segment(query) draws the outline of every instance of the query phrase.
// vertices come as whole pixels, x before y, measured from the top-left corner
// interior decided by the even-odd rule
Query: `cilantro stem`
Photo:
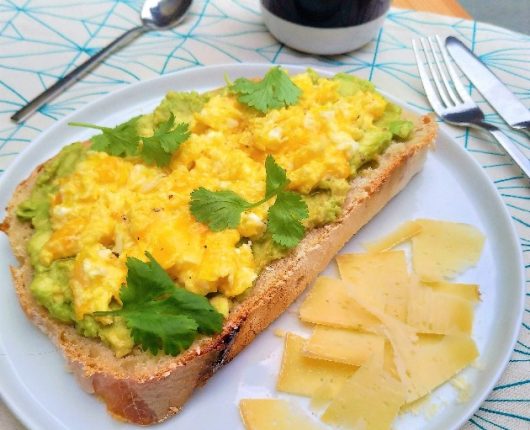
[[[224,80],[227,85],[227,87],[231,87],[233,84],[233,82],[231,81],[229,76],[228,73],[225,73],[224,76]]]
[[[109,130],[109,127],[100,126],[93,124],[82,122],[69,122],[68,125],[71,126],[79,127],[90,128],[100,130],[102,131]]]
[[[111,316],[119,315],[120,314],[120,310],[115,310],[111,311],[96,311],[91,314],[96,317]]]
[[[278,194],[279,193],[285,189],[285,187],[280,187],[282,188],[277,189],[273,194],[268,197],[266,196],[262,199],[254,203],[250,203],[247,209],[246,210],[252,209],[257,207],[263,204],[268,201],[274,197],[276,197]]]
[[[275,196],[274,195],[268,198],[264,198],[254,203],[250,203],[247,210],[255,208],[261,205],[267,201],[271,198]]]

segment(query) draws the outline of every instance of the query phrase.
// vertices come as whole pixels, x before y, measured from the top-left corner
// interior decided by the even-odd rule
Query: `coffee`
[[[373,20],[383,15],[389,8],[390,0],[262,0],[262,6],[271,13],[283,19],[300,25],[313,27],[328,28],[348,27],[362,24]]]

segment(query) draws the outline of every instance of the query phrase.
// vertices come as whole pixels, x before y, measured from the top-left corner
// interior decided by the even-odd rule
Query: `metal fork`
[[[530,161],[520,149],[501,131],[495,125],[485,122],[483,112],[468,94],[450,62],[446,51],[439,36],[435,36],[412,41],[418,69],[427,97],[434,111],[446,122],[459,126],[467,126],[485,130],[491,133],[526,175],[530,179]],[[420,43],[424,56],[422,56],[419,47]]]

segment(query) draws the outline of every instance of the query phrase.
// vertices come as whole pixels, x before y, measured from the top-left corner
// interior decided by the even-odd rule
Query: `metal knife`
[[[471,82],[480,92],[501,117],[513,128],[530,134],[530,112],[486,66],[483,62],[458,39],[452,36],[448,36],[445,41],[445,45],[450,55]]]

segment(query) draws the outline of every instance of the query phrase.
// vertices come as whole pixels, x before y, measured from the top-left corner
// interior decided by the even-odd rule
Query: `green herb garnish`
[[[284,170],[275,161],[270,154],[265,161],[266,175],[266,190],[264,198],[254,203],[249,202],[231,190],[211,191],[202,187],[194,190],[191,194],[190,209],[193,216],[200,222],[207,224],[212,231],[220,231],[230,228],[235,228],[239,225],[242,212],[261,205],[272,198],[277,197],[274,203],[268,210],[268,229],[271,233],[273,241],[283,247],[291,248],[297,245],[304,236],[305,230],[300,221],[308,217],[308,209],[306,203],[299,194],[285,189],[289,181]]]
[[[154,130],[153,136],[149,137],[140,137],[137,131],[137,123],[138,117],[132,119],[113,128],[100,126],[94,124],[79,122],[72,122],[68,125],[96,129],[102,131],[102,134],[91,137],[92,144],[90,149],[105,152],[111,155],[120,157],[135,156],[140,156],[147,164],[157,164],[160,168],[168,165],[172,156],[189,136],[188,124],[184,123],[180,123],[175,126],[175,117],[171,112],[168,120],[159,124]]]
[[[136,344],[140,345],[144,350],[148,350],[153,354],[157,354],[159,350],[163,350],[166,354],[177,355],[191,345],[199,333],[210,335],[221,331],[224,317],[214,309],[205,297],[192,293],[174,283],[166,272],[149,253],[145,253],[150,261],[146,263],[138,259],[127,257],[127,284],[122,285],[120,292],[120,298],[123,305],[121,309],[96,312],[92,316],[118,316],[124,319]]]
[[[137,124],[138,116],[124,123],[120,124],[113,128],[109,127],[100,126],[93,124],[81,122],[71,122],[67,125],[73,126],[90,128],[100,130],[102,134],[91,137],[92,144],[91,150],[106,152],[111,155],[120,157],[133,156],[137,154],[139,138],[137,131]]]
[[[267,72],[261,81],[256,82],[245,78],[237,78],[230,88],[230,90],[238,95],[238,101],[249,106],[254,108],[262,113],[266,113],[272,109],[276,109],[296,104],[301,94],[301,90],[294,84],[286,73],[278,67],[274,67]]]
[[[304,236],[306,230],[300,220],[308,218],[308,209],[306,204],[300,195],[294,192],[286,191],[282,191],[277,194],[275,203],[270,208],[268,212],[268,229],[272,235],[272,238],[275,243],[287,248],[291,248],[297,245]]]
[[[172,156],[178,149],[183,142],[187,140],[190,134],[187,123],[179,123],[175,128],[175,117],[171,112],[169,119],[158,126],[155,130],[153,136],[142,138],[143,143],[140,155],[148,163],[155,163],[159,166],[168,166]]]

